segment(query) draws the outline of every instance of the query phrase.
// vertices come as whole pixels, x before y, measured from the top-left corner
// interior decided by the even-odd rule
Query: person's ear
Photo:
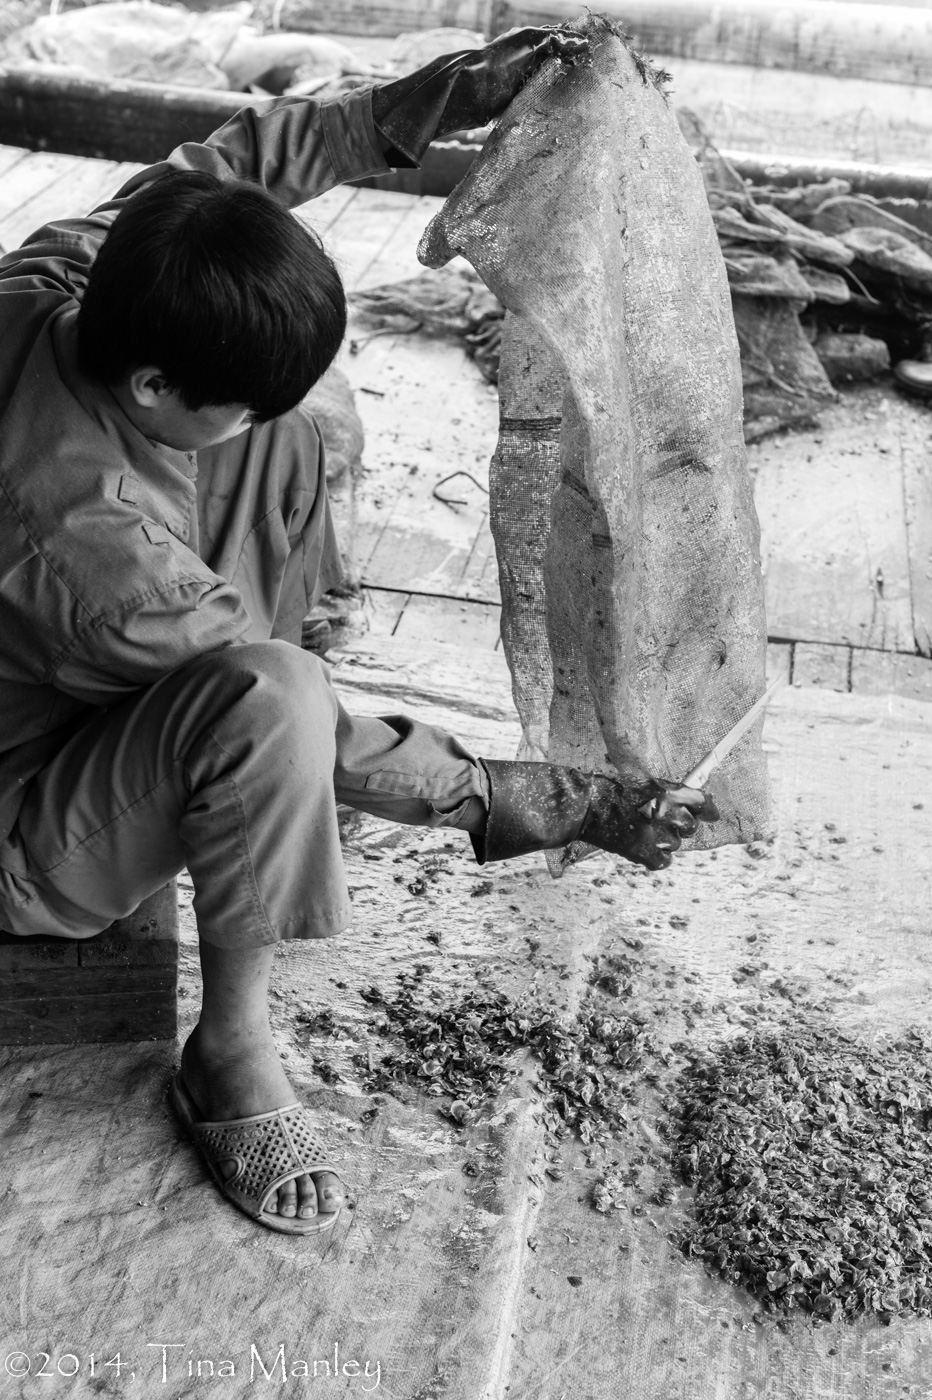
[[[160,369],[153,366],[143,366],[130,373],[128,384],[132,397],[139,407],[147,409],[156,409],[163,405],[171,392]]]

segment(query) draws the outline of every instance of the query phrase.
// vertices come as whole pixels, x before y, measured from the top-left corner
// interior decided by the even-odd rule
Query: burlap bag
[[[743,443],[741,371],[727,280],[701,177],[660,89],[608,20],[590,16],[572,26],[591,38],[591,60],[572,69],[549,61],[509,108],[472,169],[424,234],[418,256],[434,268],[463,253],[507,308],[501,371],[501,434],[492,474],[492,515],[501,575],[504,644],[524,733],[523,754],[624,776],[651,774],[681,779],[763,691],[766,643],[758,528]],[[767,780],[758,724],[709,783],[723,818],[699,838],[706,845],[754,839],[766,826]]]

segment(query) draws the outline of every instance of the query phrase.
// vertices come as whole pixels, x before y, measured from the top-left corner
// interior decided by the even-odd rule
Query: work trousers
[[[207,564],[239,588],[253,623],[246,643],[203,654],[112,708],[95,712],[30,783],[17,826],[0,848],[0,918],[11,931],[87,938],[122,917],[186,866],[192,875],[198,931],[205,943],[232,948],[262,946],[285,938],[328,937],[349,924],[350,906],[337,826],[338,801],[395,821],[425,826],[466,826],[483,807],[486,780],[477,760],[446,732],[399,716],[364,720],[348,714],[334,695],[326,663],[294,644],[316,591],[336,582],[339,566],[314,424],[302,408],[198,455],[199,548]]]

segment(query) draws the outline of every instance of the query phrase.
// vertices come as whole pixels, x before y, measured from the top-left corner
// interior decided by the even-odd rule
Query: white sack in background
[[[225,89],[230,86],[221,61],[253,10],[251,4],[243,3],[228,9],[196,14],[179,8],[130,0],[117,4],[103,4],[42,17],[11,35],[0,50],[0,63],[35,62],[79,70],[97,78],[123,78],[156,83]]]

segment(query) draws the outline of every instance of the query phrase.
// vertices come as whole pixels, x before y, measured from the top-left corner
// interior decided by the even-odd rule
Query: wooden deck
[[[816,430],[774,437],[750,449],[762,538],[772,663],[791,667],[796,684],[932,698],[932,415],[882,384],[847,392]],[[488,465],[497,434],[497,396],[455,341],[421,336],[377,335],[352,327],[340,362],[354,385],[367,436],[364,470],[357,496],[356,555],[366,589],[366,621],[373,640],[394,638],[397,645],[440,644],[494,651],[498,646],[498,581],[487,510]],[[301,214],[321,233],[351,290],[417,275],[416,245],[441,199],[341,186],[303,207]],[[0,147],[0,243],[10,249],[49,218],[83,212],[113,192],[138,166]],[[433,495],[439,482],[460,472],[442,491],[453,503]]]

